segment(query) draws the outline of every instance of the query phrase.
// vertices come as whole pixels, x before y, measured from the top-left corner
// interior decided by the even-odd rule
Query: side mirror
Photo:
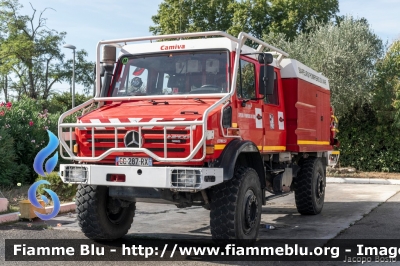
[[[271,95],[273,94],[274,86],[274,68],[273,66],[265,65],[267,66],[262,65],[260,66],[259,85],[259,94],[266,95]]]
[[[273,58],[272,54],[267,53],[263,53],[258,55],[258,61],[260,64],[264,64],[267,65],[272,63],[273,62]]]

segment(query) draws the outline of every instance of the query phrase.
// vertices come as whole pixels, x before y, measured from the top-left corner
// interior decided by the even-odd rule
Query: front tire
[[[119,200],[109,197],[108,192],[108,187],[102,186],[79,185],[77,189],[76,199],[77,213],[78,213],[77,218],[82,231],[88,238],[96,240],[114,240],[122,237],[127,233],[131,226],[135,212],[135,202],[128,203],[126,202],[120,202]]]
[[[324,167],[320,158],[311,157],[304,160],[295,181],[295,200],[297,209],[300,214],[310,215],[314,215],[319,214],[322,210],[324,204],[326,181],[326,173]]]
[[[211,190],[210,215],[210,222],[211,232],[213,239],[227,240],[228,239],[239,239],[254,240],[257,238],[260,225],[262,208],[262,195],[259,177],[254,169],[245,167],[238,167],[232,179],[216,186]]]

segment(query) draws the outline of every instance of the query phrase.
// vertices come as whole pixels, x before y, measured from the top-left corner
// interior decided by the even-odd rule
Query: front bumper
[[[201,168],[179,167],[152,167],[130,166],[93,165],[89,164],[62,164],[60,167],[60,177],[64,183],[70,183],[94,185],[109,186],[132,187],[157,188],[170,189],[174,191],[189,191],[193,192],[205,189],[223,182],[223,168]]]

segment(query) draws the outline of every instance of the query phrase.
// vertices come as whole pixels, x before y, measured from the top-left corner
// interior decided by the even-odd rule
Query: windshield
[[[202,51],[200,52],[173,52],[162,54],[152,55],[124,56],[120,58],[114,81],[112,93],[112,97],[155,95],[197,94],[220,93],[227,93],[229,86],[228,78],[229,68],[228,51]]]

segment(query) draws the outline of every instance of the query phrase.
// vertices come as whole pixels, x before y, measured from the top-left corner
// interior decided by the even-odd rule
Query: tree
[[[400,84],[400,41],[396,41],[387,50],[385,56],[379,60],[376,64],[377,73],[374,86],[372,102],[361,106],[356,106],[344,116],[340,120],[340,127],[339,138],[341,141],[341,162],[346,165],[353,166],[361,170],[399,172],[400,170],[399,163],[398,148],[400,144],[400,137],[396,134],[392,133],[398,131],[400,116],[399,96]]]
[[[30,17],[28,16],[19,15],[18,11],[21,6],[16,0],[4,0],[0,2],[1,9],[0,18],[1,28],[6,36],[1,45],[2,56],[8,64],[11,71],[18,76],[22,86],[23,93],[28,95],[33,98],[37,98],[41,91],[44,96],[46,96],[52,85],[59,78],[57,74],[58,64],[52,64],[52,60],[62,60],[63,56],[59,48],[62,43],[65,36],[65,32],[59,33],[53,30],[46,29],[46,19],[42,17],[46,9],[39,13],[37,24],[35,26],[36,11],[32,6],[33,13]]]
[[[55,83],[63,81],[67,79],[69,74],[68,67],[73,62],[64,64],[64,55],[61,51],[60,48],[64,41],[66,33],[46,28],[46,21],[47,19],[43,17],[44,13],[52,8],[46,8],[38,14],[36,9],[31,5],[33,14],[29,16],[18,14],[21,7],[17,0],[0,0],[0,73],[4,75],[13,74],[16,78],[11,82],[10,87],[15,89],[18,99],[23,95],[27,95],[32,98],[39,99],[37,98],[47,99],[51,93],[52,87]],[[87,85],[87,65],[93,63],[85,61],[86,52],[82,51],[78,54],[77,77],[77,82]],[[84,77],[79,76],[80,72]],[[79,67],[84,67],[81,71]],[[5,90],[5,94],[9,92]]]
[[[84,86],[84,91],[87,95],[93,89],[95,76],[94,72],[95,62],[86,61],[86,58],[88,55],[87,51],[83,50],[76,51],[75,72],[75,82]],[[73,60],[67,60],[63,66],[65,71],[63,80],[69,82],[71,85],[72,80]]]
[[[218,30],[225,31],[236,36],[242,31],[247,32],[258,38],[270,32],[283,33],[290,39],[300,32],[306,30],[306,23],[311,19],[324,23],[329,21],[338,11],[338,0],[243,0],[239,1],[231,0],[165,0],[159,7],[158,13],[151,18],[156,25],[150,27],[150,31],[155,35],[160,34],[169,34],[173,33]]]
[[[310,23],[308,27],[310,32],[301,33],[291,41],[287,41],[285,34],[269,34],[264,37],[265,41],[289,53],[290,57],[298,60],[308,66],[328,77],[331,91],[331,101],[337,115],[343,115],[357,105],[361,106],[363,103],[371,101],[373,95],[376,72],[375,64],[383,54],[383,46],[382,42],[377,35],[373,33],[365,19],[357,20],[351,17],[346,17],[338,25],[332,22],[326,24],[315,22]]]
[[[392,119],[398,128],[400,125],[400,40],[393,42],[387,50],[385,55],[377,64],[377,76],[374,93],[374,108],[379,113],[381,118]]]
[[[332,19],[339,10],[337,0],[272,0],[268,1],[258,0],[242,0],[244,1],[234,3],[232,9],[234,12],[232,23],[229,32],[233,35],[237,35],[240,31],[248,32],[258,38],[262,38],[262,36],[271,32],[284,34],[286,39],[293,39],[299,32],[303,32],[307,30],[306,26],[308,21],[313,20],[320,22],[325,23]]]
[[[70,92],[65,92],[61,93],[56,93],[52,95],[46,103],[45,103],[44,107],[46,110],[47,108],[49,113],[63,113],[70,109],[72,105],[72,101],[71,94]],[[75,106],[77,106],[91,99],[91,97],[86,96],[82,94],[76,93],[75,96]]]
[[[288,39],[292,39],[300,32],[305,32],[308,30],[307,23],[312,20],[324,24],[331,20],[339,10],[339,0],[271,0],[271,23],[269,27],[270,32],[277,33],[284,33]]]
[[[239,2],[234,2],[232,5],[233,14],[232,23],[227,32],[236,37],[241,31],[252,34],[255,38],[261,38],[263,32],[269,32],[269,27],[271,20],[270,14],[271,10],[270,4],[266,1],[258,0],[246,0]]]
[[[151,18],[156,25],[149,28],[149,29],[154,35],[163,34],[171,34],[188,32],[209,31],[219,30],[223,31],[227,31],[231,24],[232,13],[229,7],[235,0],[166,0],[159,5],[158,13]]]

